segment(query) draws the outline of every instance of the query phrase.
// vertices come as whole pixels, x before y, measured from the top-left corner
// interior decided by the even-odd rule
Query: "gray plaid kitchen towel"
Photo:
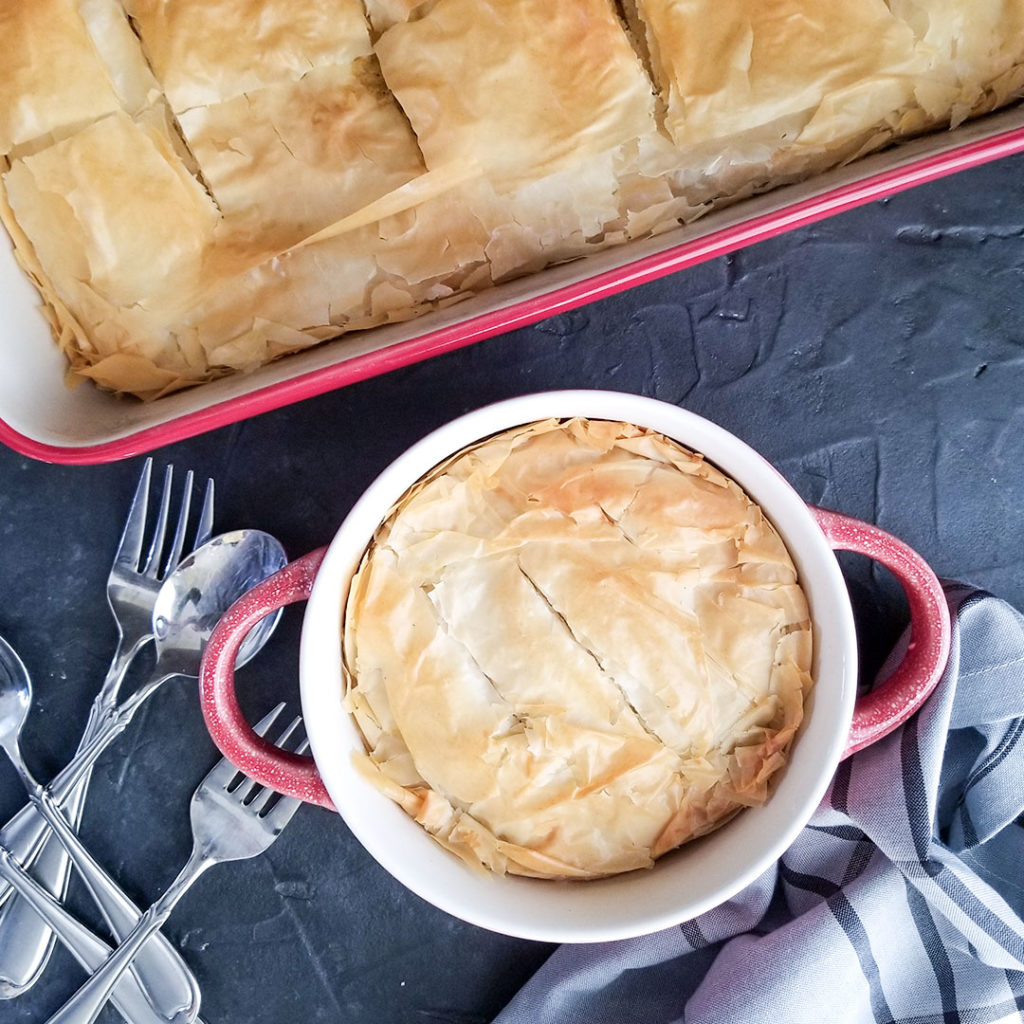
[[[730,902],[682,926],[630,941],[559,947],[496,1020],[494,1024],[721,1024],[862,1022],[972,1024],[1024,1020],[1024,616],[992,596],[959,584],[946,587],[954,623],[950,665],[926,705],[905,726],[841,764],[821,807],[778,864]]]

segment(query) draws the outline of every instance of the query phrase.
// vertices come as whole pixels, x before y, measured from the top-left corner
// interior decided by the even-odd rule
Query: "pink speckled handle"
[[[255,587],[232,606],[216,626],[205,649],[200,670],[201,706],[210,735],[221,752],[242,771],[256,781],[277,791],[334,810],[333,805],[312,758],[282,750],[269,743],[254,732],[240,710],[235,689],[234,665],[242,641],[256,623],[279,608],[308,598],[327,548],[320,548],[294,561]]]
[[[217,625],[206,648],[200,671],[201,705],[209,733],[222,753],[253,779],[280,792],[332,809],[333,805],[312,758],[280,750],[254,733],[240,710],[235,690],[234,665],[242,640],[256,623],[282,606],[307,599],[327,548],[320,548],[292,562],[237,601]],[[882,563],[897,577],[907,594],[911,620],[911,639],[906,654],[896,670],[882,685],[857,699],[845,758],[889,733],[914,713],[935,687],[947,662],[950,643],[950,618],[940,582],[925,561],[905,543],[871,524],[826,509],[810,508],[832,549],[862,553]]]
[[[880,739],[899,726],[917,710],[935,687],[947,663],[951,634],[950,615],[941,584],[927,563],[905,543],[874,525],[828,510],[812,507],[811,510],[832,548],[864,554],[886,566],[896,577],[905,591],[910,609],[911,635],[907,651],[897,668],[885,682],[857,699],[844,758]]]

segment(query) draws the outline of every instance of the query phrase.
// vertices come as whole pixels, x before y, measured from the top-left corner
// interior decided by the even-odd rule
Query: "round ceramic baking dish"
[[[211,735],[222,752],[251,777],[282,792],[337,810],[362,845],[399,881],[432,904],[464,920],[501,933],[548,942],[594,942],[640,935],[690,919],[730,898],[766,870],[792,842],[820,802],[840,760],[891,731],[917,709],[937,682],[949,654],[949,616],[940,584],[925,562],[901,541],[867,523],[807,505],[770,463],[731,433],[676,406],[635,395],[596,391],[560,391],[523,396],[473,411],[431,433],[387,467],[346,516],[330,546],[299,558],[237,603],[221,621],[206,650],[201,675],[202,706]],[[558,881],[480,874],[449,853],[356,770],[351,753],[363,749],[361,736],[342,704],[341,630],[350,580],[377,528],[406,489],[444,459],[467,446],[502,430],[550,417],[624,421],[658,431],[701,454],[734,480],[760,505],[789,548],[809,602],[814,633],[813,688],[790,758],[765,805],[746,810],[720,829],[661,858],[653,868],[590,881]],[[283,752],[255,735],[242,715],[235,697],[233,667],[239,644],[253,624],[282,605],[306,599],[299,664],[301,704],[313,758]],[[858,699],[856,634],[846,587],[833,550],[859,551],[886,565],[902,583],[910,604],[912,640],[902,662],[881,686]]]

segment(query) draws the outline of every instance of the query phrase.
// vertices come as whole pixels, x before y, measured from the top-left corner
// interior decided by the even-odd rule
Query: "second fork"
[[[194,846],[188,861],[164,893],[140,918],[135,928],[65,1006],[50,1018],[47,1024],[93,1024],[121,976],[153,934],[159,929],[194,882],[214,864],[251,858],[265,852],[276,839],[301,803],[296,799],[279,795],[242,775],[242,782],[235,783],[240,770],[223,758],[206,777],[194,793],[190,807]],[[276,740],[277,745],[284,747],[301,724],[301,718],[295,718]],[[280,703],[258,726],[258,730],[267,731],[285,705]],[[304,739],[296,749],[301,753],[307,748]]]

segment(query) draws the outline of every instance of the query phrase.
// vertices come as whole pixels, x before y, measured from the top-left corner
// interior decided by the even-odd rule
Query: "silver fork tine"
[[[257,814],[261,813],[271,798],[275,795],[276,791],[269,787],[264,787],[262,791],[247,805],[252,812]]]
[[[276,795],[276,790],[266,785],[247,805],[251,811],[258,814],[262,812],[272,797]],[[289,725],[277,740],[275,745],[288,750],[288,744],[293,735],[301,725],[302,721],[301,716],[297,716]]]
[[[203,545],[211,538],[212,534],[214,495],[215,488],[213,479],[208,477],[199,522],[197,526],[195,540],[193,547],[195,549]]]
[[[301,716],[297,716],[287,727],[280,736],[276,742],[277,746],[287,749],[287,745],[291,738],[302,723]]]
[[[230,791],[230,795],[241,803],[245,803],[247,797],[258,789],[258,784],[243,773],[242,779],[234,789]]]
[[[214,784],[218,784],[225,789],[241,771],[226,758],[222,758],[207,775],[204,781]],[[281,702],[253,727],[255,732],[264,737],[285,706],[285,702]]]
[[[279,833],[291,819],[302,802],[294,798],[281,795],[270,811],[263,816],[264,821],[270,824],[273,828],[275,833]]]
[[[262,737],[266,735],[270,728],[276,720],[280,713],[286,706],[286,702],[280,702],[252,728],[255,732]]]
[[[143,572],[145,576],[155,579],[159,568],[160,553],[163,549],[170,506],[173,471],[173,467],[169,464],[165,470],[163,491],[159,513],[152,540]]]
[[[275,831],[280,831],[296,811],[301,801],[280,794],[268,787],[246,806],[251,812],[261,817],[272,825]],[[279,798],[269,812],[264,813],[264,808],[274,795]],[[284,809],[280,814],[277,810],[284,805]]]
[[[141,475],[130,505],[124,528],[115,557],[115,564],[134,570],[138,564],[141,555],[147,512],[153,460],[150,456],[145,461]]]
[[[177,523],[171,547],[160,575],[163,580],[177,565],[181,559],[190,509],[193,481],[193,473],[190,469],[186,475],[184,490],[178,515]]]

